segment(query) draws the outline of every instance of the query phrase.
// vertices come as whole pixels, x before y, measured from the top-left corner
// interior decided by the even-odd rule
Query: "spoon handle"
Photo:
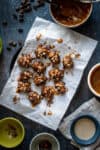
[[[58,4],[54,2],[53,2],[50,0],[46,0],[44,1],[52,5],[58,6]]]
[[[83,3],[93,3],[100,2],[100,0],[76,0],[79,1]]]

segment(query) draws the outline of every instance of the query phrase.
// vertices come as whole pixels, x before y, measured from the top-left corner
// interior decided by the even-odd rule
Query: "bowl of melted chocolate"
[[[88,75],[88,84],[89,88],[93,94],[99,97],[100,97],[100,63],[96,64],[95,66],[93,66]]]
[[[89,3],[84,3],[78,2],[74,0],[52,0],[52,3],[58,4],[56,5],[51,4],[50,7],[50,12],[52,17],[55,22],[66,27],[71,27],[69,28],[77,27],[81,25],[87,21],[90,16],[92,11],[93,5]]]

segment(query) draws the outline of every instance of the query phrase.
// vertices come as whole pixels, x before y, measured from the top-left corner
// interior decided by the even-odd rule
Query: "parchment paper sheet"
[[[69,72],[69,73],[65,75],[64,80],[65,83],[68,88],[68,92],[65,95],[61,96],[55,96],[54,101],[50,108],[46,108],[49,110],[47,111],[52,111],[52,116],[48,115],[44,116],[43,112],[45,111],[46,107],[46,101],[44,100],[37,106],[34,108],[32,108],[28,100],[27,99],[26,95],[22,94],[20,96],[20,101],[16,104],[14,104],[12,100],[15,95],[16,95],[17,79],[19,74],[21,70],[19,66],[18,67],[17,62],[16,62],[10,77],[8,81],[5,86],[0,98],[0,104],[5,106],[18,113],[30,119],[50,128],[55,130],[58,128],[59,124],[69,105],[74,95],[82,77],[85,68],[88,63],[89,60],[92,55],[93,51],[94,51],[97,44],[97,41],[94,40],[75,32],[69,29],[67,29],[56,24],[38,17],[37,17],[30,30],[21,53],[28,53],[34,51],[36,48],[38,43],[41,42],[47,41],[53,44],[57,47],[55,48],[60,51],[61,58],[66,54],[69,52],[68,46],[72,48],[70,49],[77,50],[77,52],[81,54],[81,55],[80,59],[78,59],[74,60],[74,66],[73,73]],[[42,34],[42,38],[40,41],[36,41],[36,35],[38,34],[40,33]],[[59,38],[63,38],[64,42],[62,44],[58,44],[55,40]],[[37,88],[33,83],[32,88],[40,92],[39,88]]]

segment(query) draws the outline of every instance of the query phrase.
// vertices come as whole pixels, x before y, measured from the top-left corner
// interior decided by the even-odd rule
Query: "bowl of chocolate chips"
[[[51,134],[47,133],[41,133],[39,134],[34,137],[33,138],[31,141],[29,148],[29,150],[60,150],[60,146],[59,142],[55,136]]]

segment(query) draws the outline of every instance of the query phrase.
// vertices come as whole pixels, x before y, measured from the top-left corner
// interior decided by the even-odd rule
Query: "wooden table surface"
[[[34,10],[31,12],[25,15],[25,20],[23,23],[19,23],[19,22],[13,19],[12,15],[15,11],[15,7],[20,4],[20,0],[0,0],[0,36],[2,37],[4,46],[3,47],[3,52],[1,56],[0,54],[0,94],[10,74],[10,67],[12,63],[12,61],[18,50],[18,48],[14,48],[10,51],[7,50],[8,41],[13,40],[17,42],[18,40],[22,40],[24,43],[24,41],[31,26],[36,16],[42,17],[49,20],[53,21],[49,13],[48,5],[46,5],[40,8],[36,11]],[[32,137],[41,132],[48,132],[53,134],[57,137],[60,142],[61,148],[61,150],[76,150],[76,148],[70,144],[70,142],[63,137],[60,133],[59,131],[53,131],[36,123],[29,120],[1,106],[0,107],[0,119],[8,116],[12,116],[17,118],[21,120],[25,126],[26,134],[25,138],[22,144],[12,150],[28,150],[29,148],[29,144]],[[89,90],[87,84],[87,75],[90,68],[95,64],[99,62],[100,62],[100,43],[98,43],[98,45],[85,71],[79,87],[76,93],[66,114],[67,115],[72,112],[81,104],[86,101],[93,96]],[[92,14],[88,21],[83,25],[82,26],[75,29],[74,30],[78,32],[88,36],[99,41],[100,41],[100,3],[98,3],[94,5],[94,6]],[[2,22],[6,19],[8,23],[7,27],[3,27]],[[23,28],[24,32],[22,33],[18,33],[18,28]],[[5,150],[5,148],[1,147],[0,146],[0,150]]]

